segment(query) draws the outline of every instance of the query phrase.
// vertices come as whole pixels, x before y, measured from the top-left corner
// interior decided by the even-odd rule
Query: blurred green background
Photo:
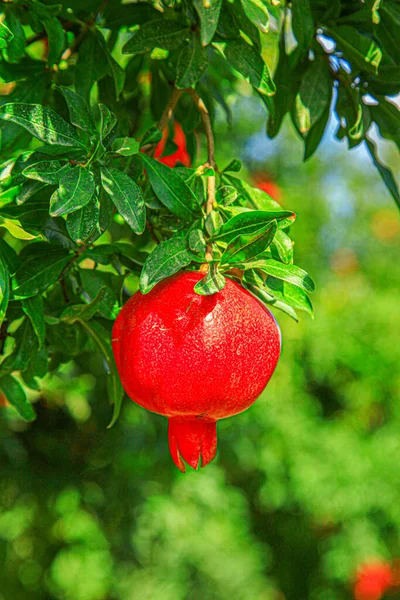
[[[274,143],[265,139],[265,117],[257,100],[244,94],[232,99],[234,127],[229,130],[222,117],[217,125],[218,163],[225,166],[235,148],[251,181],[252,173],[260,172],[280,185],[282,204],[299,214],[292,235],[296,242],[296,262],[312,275],[318,286],[314,297],[315,321],[304,315],[299,325],[277,312],[283,336],[283,353],[275,373],[264,394],[248,412],[218,424],[219,448],[215,462],[199,472],[179,473],[169,456],[166,419],[140,409],[126,398],[120,420],[112,430],[105,429],[110,417],[101,358],[86,354],[83,365],[71,362],[55,378],[43,380],[44,394],[33,398],[39,417],[30,426],[17,419],[12,408],[0,408],[0,600],[344,600],[352,598],[355,572],[360,564],[376,557],[390,561],[400,556],[400,389],[399,214],[368,158],[360,148],[350,152],[333,140],[334,122],[317,155],[304,165],[301,161],[302,145],[288,125]],[[391,161],[391,146],[384,146],[386,160]]]

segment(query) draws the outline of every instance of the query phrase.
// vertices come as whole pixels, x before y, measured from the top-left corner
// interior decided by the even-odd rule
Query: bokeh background
[[[317,155],[303,165],[301,144],[288,122],[279,138],[271,142],[265,137],[265,113],[245,87],[232,100],[233,128],[229,128],[221,114],[216,126],[218,164],[224,166],[236,153],[249,180],[275,184],[270,189],[283,206],[295,211],[299,217],[292,231],[297,263],[308,271],[318,285],[314,295],[315,321],[304,315],[298,324],[282,313],[276,313],[283,335],[283,354],[269,386],[251,410],[218,424],[219,448],[216,460],[204,470],[180,474],[170,459],[167,442],[167,421],[125,400],[121,418],[111,430],[105,429],[110,419],[101,359],[88,353],[82,365],[71,361],[55,378],[44,379],[42,396],[32,396],[39,416],[34,424],[22,424],[11,407],[0,408],[0,600],[348,600],[358,593],[359,600],[400,597],[395,563],[400,554],[400,272],[399,265],[400,227],[399,214],[363,149],[348,150],[333,139],[337,124],[332,122]],[[392,570],[391,588],[362,598],[354,587],[359,568],[378,563]],[[383,146],[385,161],[393,161],[390,144]]]

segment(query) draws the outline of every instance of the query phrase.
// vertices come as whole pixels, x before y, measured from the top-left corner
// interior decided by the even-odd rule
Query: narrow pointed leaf
[[[282,280],[287,281],[303,289],[308,292],[313,292],[315,288],[315,284],[311,278],[303,269],[291,264],[283,264],[277,261],[269,259],[270,260],[263,260],[255,261],[252,263],[248,263],[249,268],[258,268],[267,274]]]
[[[287,211],[274,212],[258,211],[246,211],[233,217],[222,226],[220,232],[214,239],[220,241],[229,242],[239,235],[244,235],[253,234],[259,230],[264,225],[269,224],[276,219],[279,228],[286,227],[294,221],[296,217],[295,213]]]
[[[253,87],[263,95],[269,96],[274,94],[276,89],[268,68],[262,57],[254,47],[250,46],[242,39],[236,40],[229,40],[226,47],[225,52],[227,59],[235,70],[242,74],[246,78],[247,78]]]
[[[380,162],[378,157],[376,145],[372,141],[367,138],[366,141],[367,146],[375,167],[376,167],[388,190],[397,204],[400,209],[400,192],[397,184],[393,174],[390,169],[389,169]]]
[[[176,75],[176,87],[183,89],[190,87],[198,82],[206,71],[208,64],[208,57],[207,50],[202,46],[198,37],[193,34],[190,39],[188,45],[181,50],[178,60]]]
[[[200,20],[200,32],[202,45],[205,46],[210,43],[216,31],[221,10],[222,0],[208,0],[207,3],[202,0],[193,0],[194,5]]]
[[[57,250],[38,257],[34,256],[23,264],[18,270],[12,280],[13,298],[18,299],[28,298],[40,294],[57,281],[63,270],[71,259],[69,252],[62,250]]]
[[[140,289],[143,294],[150,292],[153,287],[159,282],[165,278],[175,274],[184,267],[190,264],[192,257],[187,247],[186,239],[181,238],[172,238],[163,242],[154,249],[147,259],[143,268],[140,278]]]
[[[186,219],[192,218],[199,209],[199,206],[196,197],[191,189],[179,175],[171,168],[151,158],[144,154],[141,154],[141,158],[145,165],[148,176],[152,187],[159,200],[172,212],[179,217]]]
[[[221,264],[243,263],[249,260],[253,260],[265,251],[271,243],[277,230],[277,223],[274,219],[271,223],[265,225],[253,235],[240,235],[232,240],[225,250],[221,257]]]
[[[269,28],[269,14],[267,9],[265,5],[262,0],[241,0],[242,6],[244,11],[246,15],[253,24],[263,33],[267,33]]]
[[[55,112],[50,109],[37,104],[9,103],[0,107],[0,118],[4,120],[12,122],[23,127],[36,138],[50,145],[58,145],[72,147],[81,147],[85,148],[85,145],[79,138],[73,127]]]
[[[167,50],[171,50],[176,48],[183,44],[189,32],[189,27],[184,23],[178,21],[170,20],[164,18],[160,18],[147,22],[138,29],[128,41],[123,48],[123,52],[127,54],[138,54],[150,52],[156,47]]]
[[[84,98],[69,88],[62,86],[54,86],[63,96],[67,104],[71,123],[86,132],[91,136],[95,136],[97,132],[92,112],[88,104],[84,99]]]
[[[64,215],[75,211],[83,207],[89,203],[95,191],[95,183],[93,177],[90,172],[86,169],[78,166],[69,171],[61,178],[59,188],[53,194],[50,201],[50,215],[55,216]]]
[[[52,185],[57,185],[64,174],[72,168],[69,163],[62,165],[59,161],[55,160],[56,161],[43,161],[29,166],[24,169],[22,173],[27,178]]]
[[[224,288],[226,283],[225,277],[219,272],[218,267],[216,263],[210,263],[208,271],[206,275],[194,286],[194,290],[197,294],[202,295],[212,295],[218,292]]]
[[[0,378],[0,389],[8,401],[17,411],[22,418],[23,419],[28,422],[35,420],[36,416],[35,412],[30,402],[27,400],[25,392],[17,379],[10,375],[5,376]]]
[[[22,302],[22,307],[24,312],[30,320],[34,331],[38,339],[39,345],[39,349],[43,347],[45,339],[45,327],[44,314],[43,301],[42,296],[38,295],[32,297],[23,299]]]
[[[102,167],[101,172],[101,176],[102,186],[109,196],[120,214],[129,225],[137,234],[141,234],[144,230],[146,222],[146,213],[144,199],[139,187],[129,176],[115,168],[110,168]]]
[[[77,243],[82,243],[86,241],[94,231],[97,225],[98,225],[100,212],[98,199],[94,195],[89,203],[85,206],[78,210],[68,214],[66,225],[69,234],[72,240],[73,240]]]

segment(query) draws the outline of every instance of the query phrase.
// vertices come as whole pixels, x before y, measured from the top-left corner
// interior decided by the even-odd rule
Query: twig
[[[83,252],[91,245],[89,244],[83,244],[76,250],[74,255],[69,262],[64,268],[62,272],[59,277],[59,279],[63,294],[65,302],[68,303],[69,301],[68,291],[66,285],[65,277],[67,273],[68,273],[75,263],[80,257]]]
[[[181,90],[174,87],[170,98],[157,125],[158,129],[163,132],[173,114],[173,112],[183,92],[186,92],[192,99],[196,107],[200,114],[204,128],[207,142],[208,158],[207,166],[211,167],[215,172],[217,169],[215,158],[215,144],[211,121],[209,113],[202,99],[193,88],[189,88]],[[215,201],[216,178],[215,174],[207,177],[207,200],[205,208],[206,217],[212,212]],[[200,269],[203,273],[208,271],[208,262],[213,260],[213,256],[212,243],[208,241],[205,255],[206,263],[202,264]],[[157,144],[147,144],[141,150],[150,155],[154,153]]]
[[[214,138],[210,116],[206,106],[201,98],[194,89],[188,88],[186,91],[191,97],[200,114],[204,128],[207,142],[208,156],[208,165],[215,171],[217,167],[215,159],[215,147]],[[212,211],[215,202],[216,174],[207,177],[207,191],[206,216],[208,216]],[[201,272],[208,272],[208,265],[207,263],[213,259],[212,243],[209,241],[206,248],[206,261],[208,261],[201,266]]]
[[[96,21],[97,16],[100,15],[110,0],[104,0],[96,11],[93,16],[89,21],[85,22],[83,28],[72,43],[70,47],[65,50],[60,60],[67,60],[78,48],[82,42],[86,35],[88,31],[92,28]]]
[[[175,108],[182,94],[183,90],[180,90],[174,87],[172,93],[168,102],[165,108],[157,125],[157,129],[158,129],[163,133],[165,128],[167,127],[168,123],[172,116]],[[142,147],[142,152],[153,155],[157,144],[153,143],[149,143]]]

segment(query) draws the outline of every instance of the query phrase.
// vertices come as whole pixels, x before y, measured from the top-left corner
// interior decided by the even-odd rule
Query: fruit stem
[[[163,132],[173,114],[173,112],[183,92],[186,92],[192,99],[200,115],[204,128],[207,143],[208,159],[207,165],[214,170],[214,174],[207,178],[207,199],[205,207],[206,217],[212,212],[215,201],[216,179],[215,172],[217,169],[215,158],[215,147],[214,136],[210,116],[207,107],[202,99],[193,88],[188,88],[184,90],[173,87],[172,93],[157,125],[158,129]],[[206,247],[206,251],[205,255],[206,261],[200,268],[201,271],[207,273],[208,269],[208,262],[213,260],[213,253],[212,244],[209,240]],[[149,144],[142,148],[143,152],[153,155],[157,144]]]
[[[183,92],[184,91],[174,87],[173,88],[169,101],[165,107],[163,112],[157,125],[157,129],[159,129],[163,133],[168,124],[168,123],[172,116],[175,108]],[[141,151],[151,156],[154,154],[157,144],[155,143],[149,143],[142,147]]]

